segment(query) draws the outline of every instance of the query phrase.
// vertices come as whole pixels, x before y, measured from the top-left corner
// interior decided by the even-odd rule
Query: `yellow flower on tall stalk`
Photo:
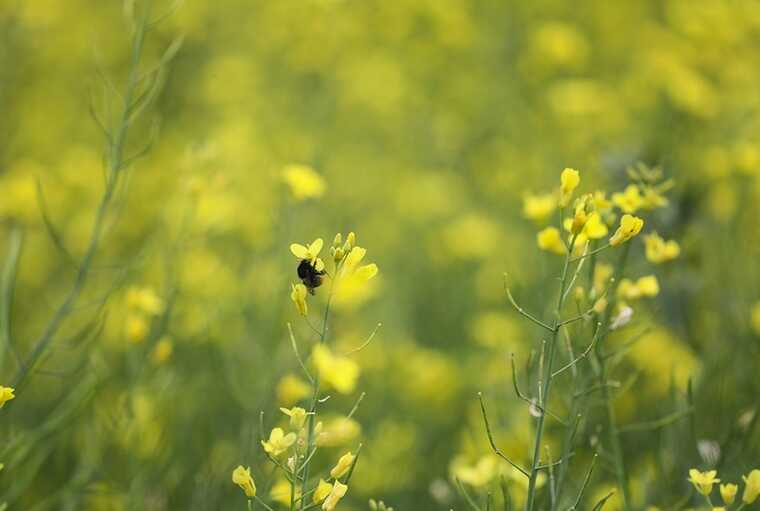
[[[298,407],[289,408],[280,408],[281,412],[286,415],[290,418],[290,427],[295,430],[299,430],[303,427],[308,414],[304,408]]]
[[[658,264],[672,260],[678,257],[680,253],[680,245],[674,240],[665,240],[659,236],[657,232],[652,233],[644,236],[646,259],[654,264]]]
[[[0,386],[0,409],[4,406],[6,402],[15,399],[15,394],[14,396],[15,389],[11,387]]]
[[[318,344],[313,348],[312,357],[313,361],[321,380],[326,384],[342,394],[350,394],[354,389],[360,372],[358,364],[347,357],[333,354],[331,350],[326,346],[322,344]]]
[[[292,164],[284,167],[282,175],[284,181],[288,186],[294,198],[299,201],[323,196],[326,190],[326,183],[322,176],[315,171],[312,167],[300,164]]]
[[[345,258],[341,273],[341,277],[349,277],[353,276],[363,281],[369,280],[378,274],[378,266],[374,263],[358,266],[361,262],[366,254],[366,249],[358,246],[354,246]]]
[[[561,237],[560,231],[555,227],[547,227],[537,233],[537,243],[540,249],[559,255],[563,255],[568,251]]]
[[[261,440],[261,443],[267,453],[273,456],[277,456],[288,450],[295,442],[297,438],[296,434],[291,432],[292,433],[285,434],[281,428],[278,427],[271,430],[268,441]]]
[[[336,465],[332,468],[330,472],[330,476],[335,479],[339,479],[347,474],[353,464],[356,456],[349,452],[340,457]]]
[[[251,498],[256,495],[256,487],[250,472],[250,467],[246,468],[240,465],[232,472],[232,482],[241,488],[247,497]]]
[[[702,472],[696,469],[690,469],[688,481],[692,483],[699,493],[706,496],[709,496],[713,489],[713,485],[719,483],[721,479],[716,479],[717,471],[714,470]]]
[[[323,241],[321,238],[317,238],[311,243],[305,246],[300,244],[294,243],[290,245],[290,249],[293,255],[302,260],[306,260],[318,271],[323,271],[325,267],[324,262],[318,257],[323,247]]]
[[[330,493],[325,500],[322,506],[323,511],[333,511],[337,505],[340,500],[344,497],[348,490],[348,486],[336,480]]]
[[[732,504],[738,491],[738,485],[730,483],[725,484],[720,484],[719,488],[722,500],[727,505]]]
[[[308,305],[306,299],[308,295],[308,290],[302,282],[297,284],[291,284],[291,292],[290,296],[298,311],[300,315],[305,316],[308,314]]]
[[[753,469],[748,476],[742,476],[745,483],[745,487],[742,499],[743,503],[748,505],[754,503],[760,495],[760,470],[756,469]]]
[[[610,246],[617,246],[625,242],[639,234],[643,227],[644,223],[643,219],[629,214],[626,214],[621,217],[620,225],[609,241]]]
[[[564,207],[568,205],[574,191],[580,183],[580,178],[579,173],[577,170],[570,168],[565,168],[561,174],[560,179],[560,205]]]

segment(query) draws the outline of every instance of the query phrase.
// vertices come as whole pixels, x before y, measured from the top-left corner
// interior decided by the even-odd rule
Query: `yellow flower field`
[[[0,505],[0,510],[540,511],[760,510],[760,4],[750,0],[635,0],[574,2],[493,0],[25,0],[0,2]]]

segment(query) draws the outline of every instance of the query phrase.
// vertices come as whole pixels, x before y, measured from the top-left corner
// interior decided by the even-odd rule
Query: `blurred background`
[[[162,89],[128,136],[129,153],[153,143],[128,169],[83,293],[15,400],[0,411],[0,493],[13,509],[244,509],[244,500],[228,478],[236,464],[252,465],[261,491],[270,485],[258,441],[259,411],[272,426],[278,408],[304,397],[285,327],[289,320],[304,343],[310,336],[288,298],[296,264],[287,246],[352,230],[381,273],[365,287],[337,297],[332,342],[347,350],[361,344],[379,321],[384,324],[371,344],[356,356],[362,371],[355,391],[368,393],[351,423],[340,420],[357,396],[335,396],[328,405],[337,433],[326,464],[361,440],[364,449],[344,509],[365,509],[368,497],[382,498],[400,510],[460,508],[450,477],[463,466],[474,467],[473,486],[488,484],[477,476],[477,462],[489,452],[475,395],[487,391],[498,440],[511,456],[526,462],[531,438],[529,410],[510,389],[509,354],[524,362],[537,340],[537,332],[505,303],[502,275],[508,271],[523,303],[535,311],[549,310],[559,260],[535,248],[535,225],[522,214],[525,195],[555,188],[562,167],[578,168],[586,189],[623,190],[627,167],[640,162],[661,167],[675,182],[668,205],[647,223],[682,245],[680,260],[655,270],[663,291],[640,310],[648,331],[626,362],[639,379],[619,405],[622,420],[663,416],[693,377],[696,419],[662,431],[627,436],[623,445],[639,503],[663,505],[687,493],[686,469],[709,462],[734,481],[760,458],[756,421],[760,383],[760,222],[760,4],[744,0],[590,1],[342,0],[218,1],[187,0],[147,36],[145,70],[181,37],[181,47],[162,74]],[[8,258],[20,247],[8,320],[4,322],[0,384],[9,385],[71,287],[87,244],[104,184],[103,137],[88,112],[91,98],[102,113],[111,87],[122,89],[130,61],[130,30],[121,1],[5,0],[0,9],[0,239],[8,283]],[[594,481],[594,493],[613,484],[613,475],[600,470]],[[156,14],[172,6],[155,0]]]

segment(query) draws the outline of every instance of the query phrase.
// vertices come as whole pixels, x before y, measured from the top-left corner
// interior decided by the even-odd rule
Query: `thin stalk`
[[[558,333],[561,327],[561,314],[564,303],[569,268],[573,249],[577,236],[575,234],[570,242],[565,259],[561,276],[559,292],[552,331],[548,347],[548,352],[543,377],[543,387],[540,393],[540,405],[545,410],[548,402],[552,381],[553,364],[555,356]],[[535,505],[536,491],[536,484],[539,472],[541,446],[544,430],[546,413],[542,412],[538,417],[533,452],[525,510],[532,511]]]
[[[624,511],[630,510],[630,498],[625,467],[620,439],[620,433],[617,423],[611,389],[607,382],[607,362],[604,357],[598,356],[599,368],[598,379],[605,405],[607,429],[617,483],[620,488],[622,499],[622,506]],[[613,310],[616,304],[616,290],[624,269],[630,249],[630,241],[622,247],[622,252],[615,269],[613,284],[609,294],[610,300],[603,321],[603,331],[607,332]],[[597,355],[602,354],[599,349]],[[596,347],[601,347],[599,342]]]
[[[20,366],[14,379],[13,386],[18,389],[23,384],[29,373],[54,339],[66,317],[72,312],[85,286],[105,229],[105,223],[119,182],[120,170],[124,165],[124,148],[129,130],[131,102],[138,84],[139,67],[146,31],[149,10],[147,5],[133,38],[131,64],[124,97],[118,130],[112,144],[109,145],[108,170],[104,191],[97,209],[88,244],[71,288],[49,322],[42,334],[33,345],[32,349],[22,365]]]

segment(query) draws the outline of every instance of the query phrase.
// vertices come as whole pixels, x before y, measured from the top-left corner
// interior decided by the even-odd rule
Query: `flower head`
[[[680,245],[674,240],[670,240],[666,241],[655,232],[651,233],[651,234],[644,236],[646,259],[653,263],[657,264],[669,261],[677,258],[680,253]]]
[[[755,469],[750,472],[750,474],[742,477],[745,483],[745,487],[742,499],[745,504],[753,504],[760,494],[760,470]]]
[[[557,205],[557,201],[556,194],[552,193],[537,195],[528,194],[523,197],[523,216],[529,219],[537,222],[541,222],[547,219],[555,209]]]
[[[308,312],[308,305],[306,301],[308,294],[308,290],[302,282],[297,284],[291,284],[291,288],[292,290],[290,296],[298,311],[302,316],[306,316]]]
[[[271,454],[273,456],[278,456],[284,452],[295,443],[297,437],[295,433],[289,433],[286,435],[280,427],[272,429],[270,433],[269,440],[267,441],[261,441],[262,445],[267,453]]]
[[[294,243],[289,246],[291,251],[299,260],[306,260],[318,271],[323,271],[325,266],[323,261],[318,256],[322,249],[323,245],[323,241],[321,238],[317,238],[311,243],[305,246],[300,244]]]
[[[333,511],[338,503],[345,495],[348,489],[348,486],[336,480],[331,491],[327,497],[324,501],[322,507],[323,511]]]
[[[314,492],[313,497],[313,503],[317,504],[325,500],[331,492],[334,486],[321,478],[317,487]]]
[[[574,191],[580,183],[580,178],[579,173],[577,170],[570,168],[565,168],[561,174],[560,179],[560,206],[566,206],[569,202]]]
[[[319,198],[324,194],[326,187],[324,179],[312,167],[305,165],[293,164],[285,167],[282,174],[283,180],[288,186],[294,198],[299,201],[311,198]]]
[[[312,356],[314,363],[322,381],[342,394],[349,394],[354,390],[359,374],[359,366],[352,360],[347,357],[333,354],[328,347],[322,344],[318,344],[313,348]]]
[[[555,227],[547,227],[537,233],[537,242],[540,249],[560,255],[563,255],[568,251],[561,237],[560,231]]]
[[[345,475],[350,469],[353,464],[356,456],[349,452],[341,456],[341,457],[333,468],[330,472],[331,477],[335,479],[339,479]]]
[[[250,472],[250,468],[244,468],[241,464],[232,472],[232,482],[241,488],[247,497],[251,498],[256,495],[256,487]]]
[[[15,398],[15,394],[14,396],[15,389],[11,387],[0,386],[0,409],[5,405],[5,403]]]
[[[622,193],[614,193],[612,196],[612,203],[625,213],[629,214],[634,213],[644,205],[644,201],[641,195],[639,187],[634,184],[629,184]]]
[[[294,407],[289,409],[285,408],[280,408],[281,412],[286,415],[290,418],[290,427],[295,430],[300,430],[304,425],[306,418],[308,414],[304,408],[298,407]]]
[[[609,241],[611,246],[616,246],[621,244],[639,234],[639,233],[643,227],[644,223],[643,219],[629,214],[626,214],[621,217],[620,225]]]
[[[694,485],[698,492],[706,496],[710,495],[713,489],[713,485],[720,482],[720,479],[716,479],[717,471],[714,470],[702,472],[696,469],[690,469],[688,481]]]
[[[738,491],[738,486],[735,484],[728,483],[726,484],[720,484],[719,488],[722,499],[725,504],[728,505],[732,504]]]

